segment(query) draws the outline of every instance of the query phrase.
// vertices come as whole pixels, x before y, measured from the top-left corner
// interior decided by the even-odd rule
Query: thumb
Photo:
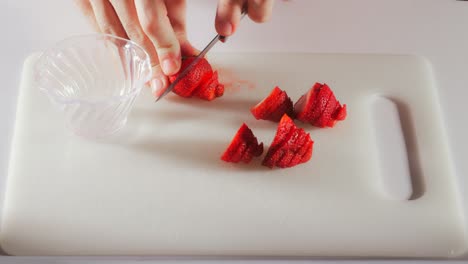
[[[169,85],[169,81],[168,77],[164,74],[160,66],[161,65],[157,65],[152,67],[153,73],[152,79],[150,82],[152,93],[155,98],[158,98],[165,92]]]

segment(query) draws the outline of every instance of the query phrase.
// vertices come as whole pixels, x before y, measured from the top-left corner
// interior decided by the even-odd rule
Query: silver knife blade
[[[199,60],[204,57],[213,46],[220,40],[224,42],[227,38],[218,34],[212,39],[209,43],[193,61],[187,66],[169,86],[160,96],[155,99],[155,102],[159,101],[159,100],[173,90],[174,88],[181,79],[184,78],[187,73],[190,72],[191,68],[198,63]],[[243,19],[244,18],[246,14],[246,10],[245,9],[242,13],[241,19]]]

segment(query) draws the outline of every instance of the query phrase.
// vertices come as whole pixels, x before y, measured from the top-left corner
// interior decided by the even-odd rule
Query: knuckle
[[[176,38],[180,40],[184,40],[187,39],[187,35],[185,31],[176,31],[175,34]]]
[[[109,34],[116,34],[116,32],[113,25],[112,24],[104,23],[100,25],[100,29],[102,33]]]
[[[147,38],[145,33],[142,28],[138,25],[134,24],[126,24],[124,27],[129,38],[134,41],[141,44],[145,42]]]
[[[176,45],[172,43],[161,43],[157,42],[155,46],[156,48],[158,53],[163,54],[174,52],[176,49]]]
[[[156,29],[157,31],[158,24],[161,23],[158,19],[147,19],[143,21],[142,20],[141,26],[144,32],[150,36],[154,36],[154,33]]]
[[[146,34],[151,35],[151,33],[154,27],[154,25],[148,21],[142,21],[141,25],[142,29]]]
[[[153,32],[158,29],[158,27],[166,22],[168,22],[169,19],[165,13],[159,12],[159,14],[155,14],[155,15],[150,17],[146,17],[140,21],[143,31],[147,33],[149,35],[153,35],[154,33]]]

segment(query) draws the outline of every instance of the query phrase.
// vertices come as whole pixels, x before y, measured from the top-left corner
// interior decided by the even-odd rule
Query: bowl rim
[[[42,53],[39,57],[34,67],[35,77],[35,82],[38,83],[37,78],[39,78],[36,74],[40,72],[39,68],[43,62],[46,56],[47,56],[55,49],[66,43],[75,39],[98,38],[108,38],[125,42],[130,44],[135,47],[143,53],[144,57],[144,61],[148,63],[149,69],[147,76],[144,81],[145,83],[151,80],[152,72],[152,68],[149,54],[147,52],[142,46],[135,42],[129,39],[124,38],[109,34],[99,33],[90,33],[84,34],[74,35],[64,38],[54,43],[54,44],[42,51]],[[61,104],[67,105],[76,104],[96,105],[101,104],[106,104],[115,102],[119,102],[130,99],[138,95],[141,91],[143,87],[131,91],[122,95],[114,96],[110,96],[104,99],[95,100],[89,101],[91,100],[72,98],[66,98],[58,96],[53,93],[47,89],[44,88],[39,85],[39,89],[50,97],[55,101]]]

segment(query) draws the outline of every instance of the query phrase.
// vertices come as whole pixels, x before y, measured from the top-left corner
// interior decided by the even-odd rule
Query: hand
[[[274,0],[220,0],[218,4],[217,13],[216,15],[215,26],[218,33],[223,36],[230,36],[235,32],[240,21],[242,10],[246,7],[248,15],[254,22],[261,23],[268,21],[271,16]]]
[[[144,48],[148,53],[150,57],[153,69],[153,74],[151,85],[153,92],[165,90],[169,83],[167,76],[175,74],[179,71],[181,64],[181,55],[190,56],[197,55],[198,51],[187,41],[185,21],[185,13],[186,5],[185,0],[74,0],[78,5],[85,15],[91,22],[96,31],[107,34],[117,35],[116,36],[133,40]]]

